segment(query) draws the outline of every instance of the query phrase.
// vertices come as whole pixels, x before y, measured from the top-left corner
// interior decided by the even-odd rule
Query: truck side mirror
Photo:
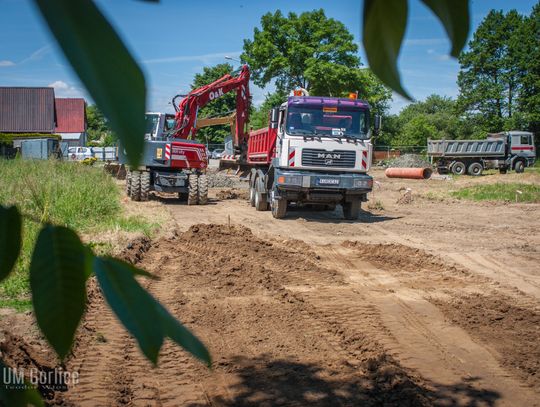
[[[270,113],[270,128],[276,128],[278,127],[279,113],[279,108],[277,107],[274,108],[273,107]]]
[[[382,123],[382,117],[378,114],[377,113],[374,117],[374,131],[375,135],[378,135],[380,131]]]

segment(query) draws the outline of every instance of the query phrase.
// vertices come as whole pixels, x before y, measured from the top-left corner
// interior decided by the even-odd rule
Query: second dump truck
[[[467,175],[477,176],[481,175],[484,169],[498,169],[501,173],[505,173],[509,170],[514,170],[518,173],[523,172],[526,167],[535,165],[536,153],[533,133],[521,131],[510,131],[499,133],[489,134],[487,138],[482,140],[428,140],[427,153],[437,164],[437,171],[442,174],[452,173],[456,175]]]

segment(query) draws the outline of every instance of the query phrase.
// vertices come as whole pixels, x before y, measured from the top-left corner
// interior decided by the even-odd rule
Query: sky
[[[158,4],[131,0],[96,0],[99,7],[112,23],[145,72],[148,90],[148,111],[172,111],[171,100],[174,95],[187,92],[195,74],[201,72],[203,67],[225,62],[238,66],[238,62],[226,60],[225,56],[238,58],[242,51],[243,39],[253,38],[253,31],[263,14],[276,11],[300,13],[323,7],[327,16],[343,22],[358,42],[361,61],[366,65],[367,61],[360,43],[362,1],[356,0],[246,0],[222,1],[162,0]],[[69,65],[31,0],[0,0],[0,86],[53,86],[57,97],[83,97],[92,102],[83,86]],[[451,97],[457,96],[458,90],[456,82],[460,64],[448,54],[450,47],[443,28],[428,8],[419,0],[409,0],[408,25],[399,60],[399,66],[404,86],[417,101],[435,93]],[[471,0],[472,32],[492,8],[507,11],[513,8],[523,14],[529,14],[534,4],[535,0]],[[251,83],[254,105],[262,103],[265,94],[273,90],[271,86],[263,90]],[[394,96],[390,109],[391,113],[398,113],[408,102],[400,97]]]

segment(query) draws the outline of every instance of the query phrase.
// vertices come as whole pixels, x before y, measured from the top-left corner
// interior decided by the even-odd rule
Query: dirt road
[[[358,222],[343,222],[340,212],[291,212],[287,220],[273,220],[269,212],[256,212],[245,200],[225,198],[242,196],[213,190],[214,199],[208,207],[186,206],[167,199],[157,199],[176,222],[176,235],[164,237],[144,247],[134,246],[143,267],[161,278],[147,283],[150,291],[207,344],[215,361],[210,371],[179,348],[168,343],[162,350],[159,367],[154,369],[141,356],[136,345],[111,314],[98,294],[92,299],[78,345],[67,367],[80,372],[81,383],[67,391],[65,402],[83,406],[110,405],[156,406],[394,405],[540,406],[540,233],[540,204],[485,204],[440,200],[425,192],[448,190],[450,181],[390,181],[376,174],[379,184],[370,203],[378,208],[362,214]],[[397,204],[405,188],[412,188],[412,202]],[[479,181],[461,178],[456,185]]]

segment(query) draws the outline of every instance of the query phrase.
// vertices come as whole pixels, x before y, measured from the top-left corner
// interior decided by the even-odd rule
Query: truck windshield
[[[368,138],[368,118],[369,113],[367,109],[363,110],[356,108],[333,106],[292,105],[294,106],[289,106],[287,115],[286,124],[287,133],[293,135],[321,135],[333,137],[349,137],[363,139]]]
[[[154,135],[159,122],[159,115],[155,114],[146,114],[145,117],[146,125],[145,134],[148,135]]]

